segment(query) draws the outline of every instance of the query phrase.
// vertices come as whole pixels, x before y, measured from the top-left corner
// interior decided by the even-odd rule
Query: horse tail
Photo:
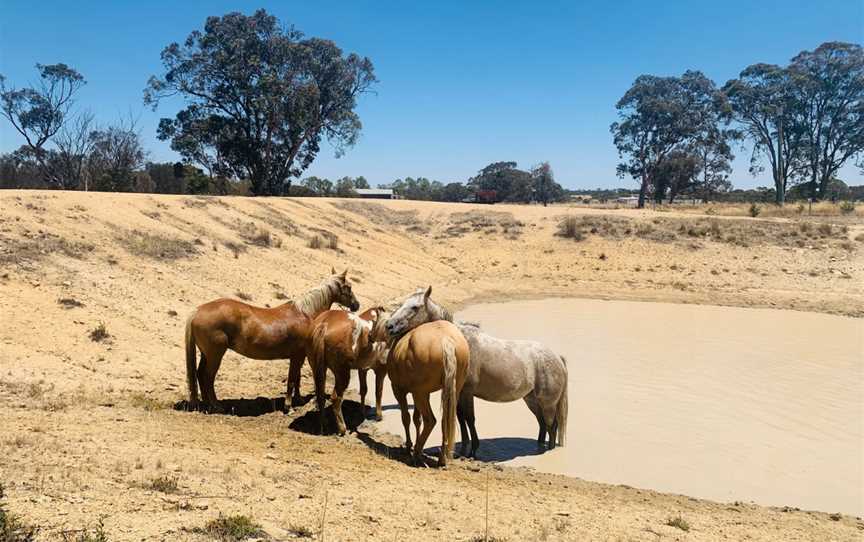
[[[186,322],[185,331],[186,372],[188,386],[190,407],[195,407],[198,402],[198,387],[196,367],[196,344],[193,336],[192,327],[192,322],[198,311],[191,313]]]
[[[441,405],[442,429],[442,434],[445,440],[444,458],[452,458],[455,442],[456,410],[458,399],[456,392],[456,384],[457,362],[455,350],[455,344],[452,338],[446,337],[442,338],[443,361],[444,368]]]
[[[568,408],[568,383],[569,377],[567,373],[567,366],[566,359],[561,355],[561,361],[563,362],[565,369],[565,377],[562,394],[558,402],[556,415],[557,429],[557,444],[560,446],[565,446],[567,424]]]

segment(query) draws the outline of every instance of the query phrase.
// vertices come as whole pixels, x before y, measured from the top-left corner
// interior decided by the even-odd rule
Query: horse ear
[[[331,266],[331,275],[336,275],[336,271],[334,267]]]
[[[341,275],[343,282],[347,277],[348,269],[346,268],[344,272]]]
[[[428,300],[431,295],[432,290],[432,286],[430,285],[427,289],[424,294],[424,301]]]

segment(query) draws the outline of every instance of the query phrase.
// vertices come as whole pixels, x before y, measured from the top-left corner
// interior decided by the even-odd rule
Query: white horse
[[[475,423],[474,396],[492,402],[508,402],[523,399],[539,424],[538,447],[542,447],[549,435],[547,448],[565,444],[567,417],[567,385],[568,375],[565,359],[538,342],[500,339],[484,333],[477,324],[458,322],[457,326],[467,340],[470,350],[470,362],[465,383],[460,394],[457,412],[462,438],[460,455],[475,458],[479,442]],[[431,300],[431,285],[426,291],[420,289],[406,299],[390,318],[388,326],[399,324],[402,329],[411,329],[424,323],[439,320],[453,321],[451,313]],[[470,430],[471,450],[467,451]]]

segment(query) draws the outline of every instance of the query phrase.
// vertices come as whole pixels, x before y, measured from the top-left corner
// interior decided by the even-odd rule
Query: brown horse
[[[315,380],[316,400],[319,413],[319,431],[323,434],[323,421],[325,398],[325,376],[328,368],[333,372],[335,379],[332,402],[339,434],[344,436],[346,429],[342,409],[343,396],[349,382],[350,370],[362,370],[386,364],[387,342],[388,336],[384,326],[386,320],[383,307],[375,307],[366,310],[360,315],[342,310],[329,310],[322,313],[315,318],[309,354],[309,358]],[[365,412],[365,390],[361,399]],[[365,383],[365,372],[360,382]]]
[[[187,321],[185,334],[186,356],[186,369],[191,409],[198,408],[198,384],[209,411],[219,411],[214,385],[215,378],[226,350],[230,349],[251,359],[290,359],[286,396],[286,407],[299,399],[300,373],[306,354],[314,317],[338,303],[355,310],[360,307],[347,278],[347,270],[340,275],[331,269],[332,275],[319,286],[311,290],[296,301],[290,301],[273,308],[260,308],[232,299],[222,298],[199,306]],[[196,346],[201,352],[201,360],[196,372],[195,360]]]
[[[469,346],[463,335],[453,323],[446,321],[437,321],[423,324],[405,332],[404,322],[394,322],[391,317],[386,327],[392,338],[402,336],[391,349],[387,364],[387,373],[390,379],[394,395],[399,404],[406,435],[406,445],[410,452],[412,446],[409,425],[410,421],[406,396],[410,392],[414,398],[415,413],[414,420],[417,427],[417,439],[413,451],[413,460],[416,465],[423,465],[422,454],[424,445],[436,422],[429,400],[430,393],[441,390],[442,442],[438,463],[442,468],[451,459],[455,442],[456,410],[459,395],[464,384],[469,365]],[[422,432],[419,423],[422,418]]]

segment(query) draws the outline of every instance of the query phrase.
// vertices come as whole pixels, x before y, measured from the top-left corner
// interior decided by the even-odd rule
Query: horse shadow
[[[189,412],[190,411],[198,411],[213,414],[219,414],[243,417],[254,417],[276,412],[285,412],[286,400],[284,396],[272,398],[260,397],[252,399],[243,398],[235,399],[220,399],[218,402],[219,410],[211,411],[201,402],[197,408],[192,408],[187,400],[182,400],[174,404],[174,410]],[[302,407],[312,400],[313,395],[309,394],[291,402],[293,407]]]
[[[311,408],[290,422],[289,428],[296,431],[314,435],[320,435],[319,413],[317,408]],[[345,399],[342,404],[342,412],[346,427],[348,432],[356,432],[358,427],[366,420],[366,416],[359,402],[351,400]],[[332,404],[328,404],[324,411],[324,418],[323,422],[324,430],[323,435],[337,434],[337,426]]]
[[[359,440],[375,453],[380,456],[385,457],[389,460],[393,460],[398,461],[407,465],[412,466],[412,455],[404,445],[391,445],[376,439],[370,434],[362,431],[356,431],[355,435]],[[427,465],[432,465],[432,461],[427,456],[426,461]]]
[[[480,445],[474,460],[486,463],[497,463],[512,460],[520,457],[533,456],[542,454],[546,451],[546,447],[539,447],[535,439],[519,437],[495,437],[480,439]],[[440,446],[430,450],[429,453],[438,453]],[[458,441],[456,447],[457,455],[461,445],[461,441]]]

